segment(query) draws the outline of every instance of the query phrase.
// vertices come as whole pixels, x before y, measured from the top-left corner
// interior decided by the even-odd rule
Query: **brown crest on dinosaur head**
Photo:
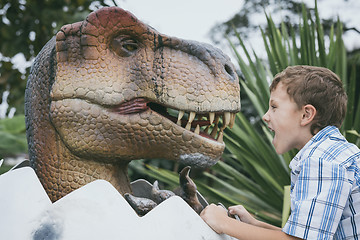
[[[173,160],[201,167],[211,166],[219,159],[224,149],[222,134],[224,128],[234,122],[234,113],[240,110],[239,87],[238,80],[229,59],[218,49],[206,44],[169,37],[160,33],[136,19],[132,14],[119,8],[104,8],[90,14],[85,21],[64,26],[59,32],[44,48],[35,61],[30,74],[26,91],[26,115],[28,132],[29,152],[32,164],[52,200],[56,200],[82,185],[100,178],[110,181],[121,193],[130,192],[126,170],[129,161],[141,158],[160,158]],[[212,133],[207,134],[203,131],[212,122],[215,129]],[[217,124],[222,116],[222,126]]]

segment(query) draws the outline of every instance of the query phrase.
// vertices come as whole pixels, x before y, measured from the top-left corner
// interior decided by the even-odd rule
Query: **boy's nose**
[[[268,113],[269,110],[263,115],[262,120],[268,123],[269,122],[269,118]]]

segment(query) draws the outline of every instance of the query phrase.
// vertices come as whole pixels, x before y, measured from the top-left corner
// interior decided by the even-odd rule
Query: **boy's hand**
[[[222,206],[218,206],[214,204],[211,204],[205,208],[200,214],[200,217],[216,232],[220,234],[223,233],[223,227],[226,223],[229,218],[228,215],[227,211]]]
[[[249,224],[254,225],[256,226],[258,222],[259,221],[255,219],[242,205],[237,205],[235,206],[230,206],[228,209],[230,214],[235,215],[235,214],[238,215],[241,221]]]

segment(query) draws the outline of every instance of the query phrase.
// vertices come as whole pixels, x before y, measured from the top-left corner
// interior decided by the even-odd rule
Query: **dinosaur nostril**
[[[233,78],[235,78],[234,74],[235,74],[231,66],[227,64],[226,63],[224,67],[226,72]]]

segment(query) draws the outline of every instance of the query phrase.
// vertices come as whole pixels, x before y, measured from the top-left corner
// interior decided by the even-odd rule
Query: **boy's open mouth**
[[[268,126],[268,128],[271,132],[275,133],[275,132],[272,128]]]

